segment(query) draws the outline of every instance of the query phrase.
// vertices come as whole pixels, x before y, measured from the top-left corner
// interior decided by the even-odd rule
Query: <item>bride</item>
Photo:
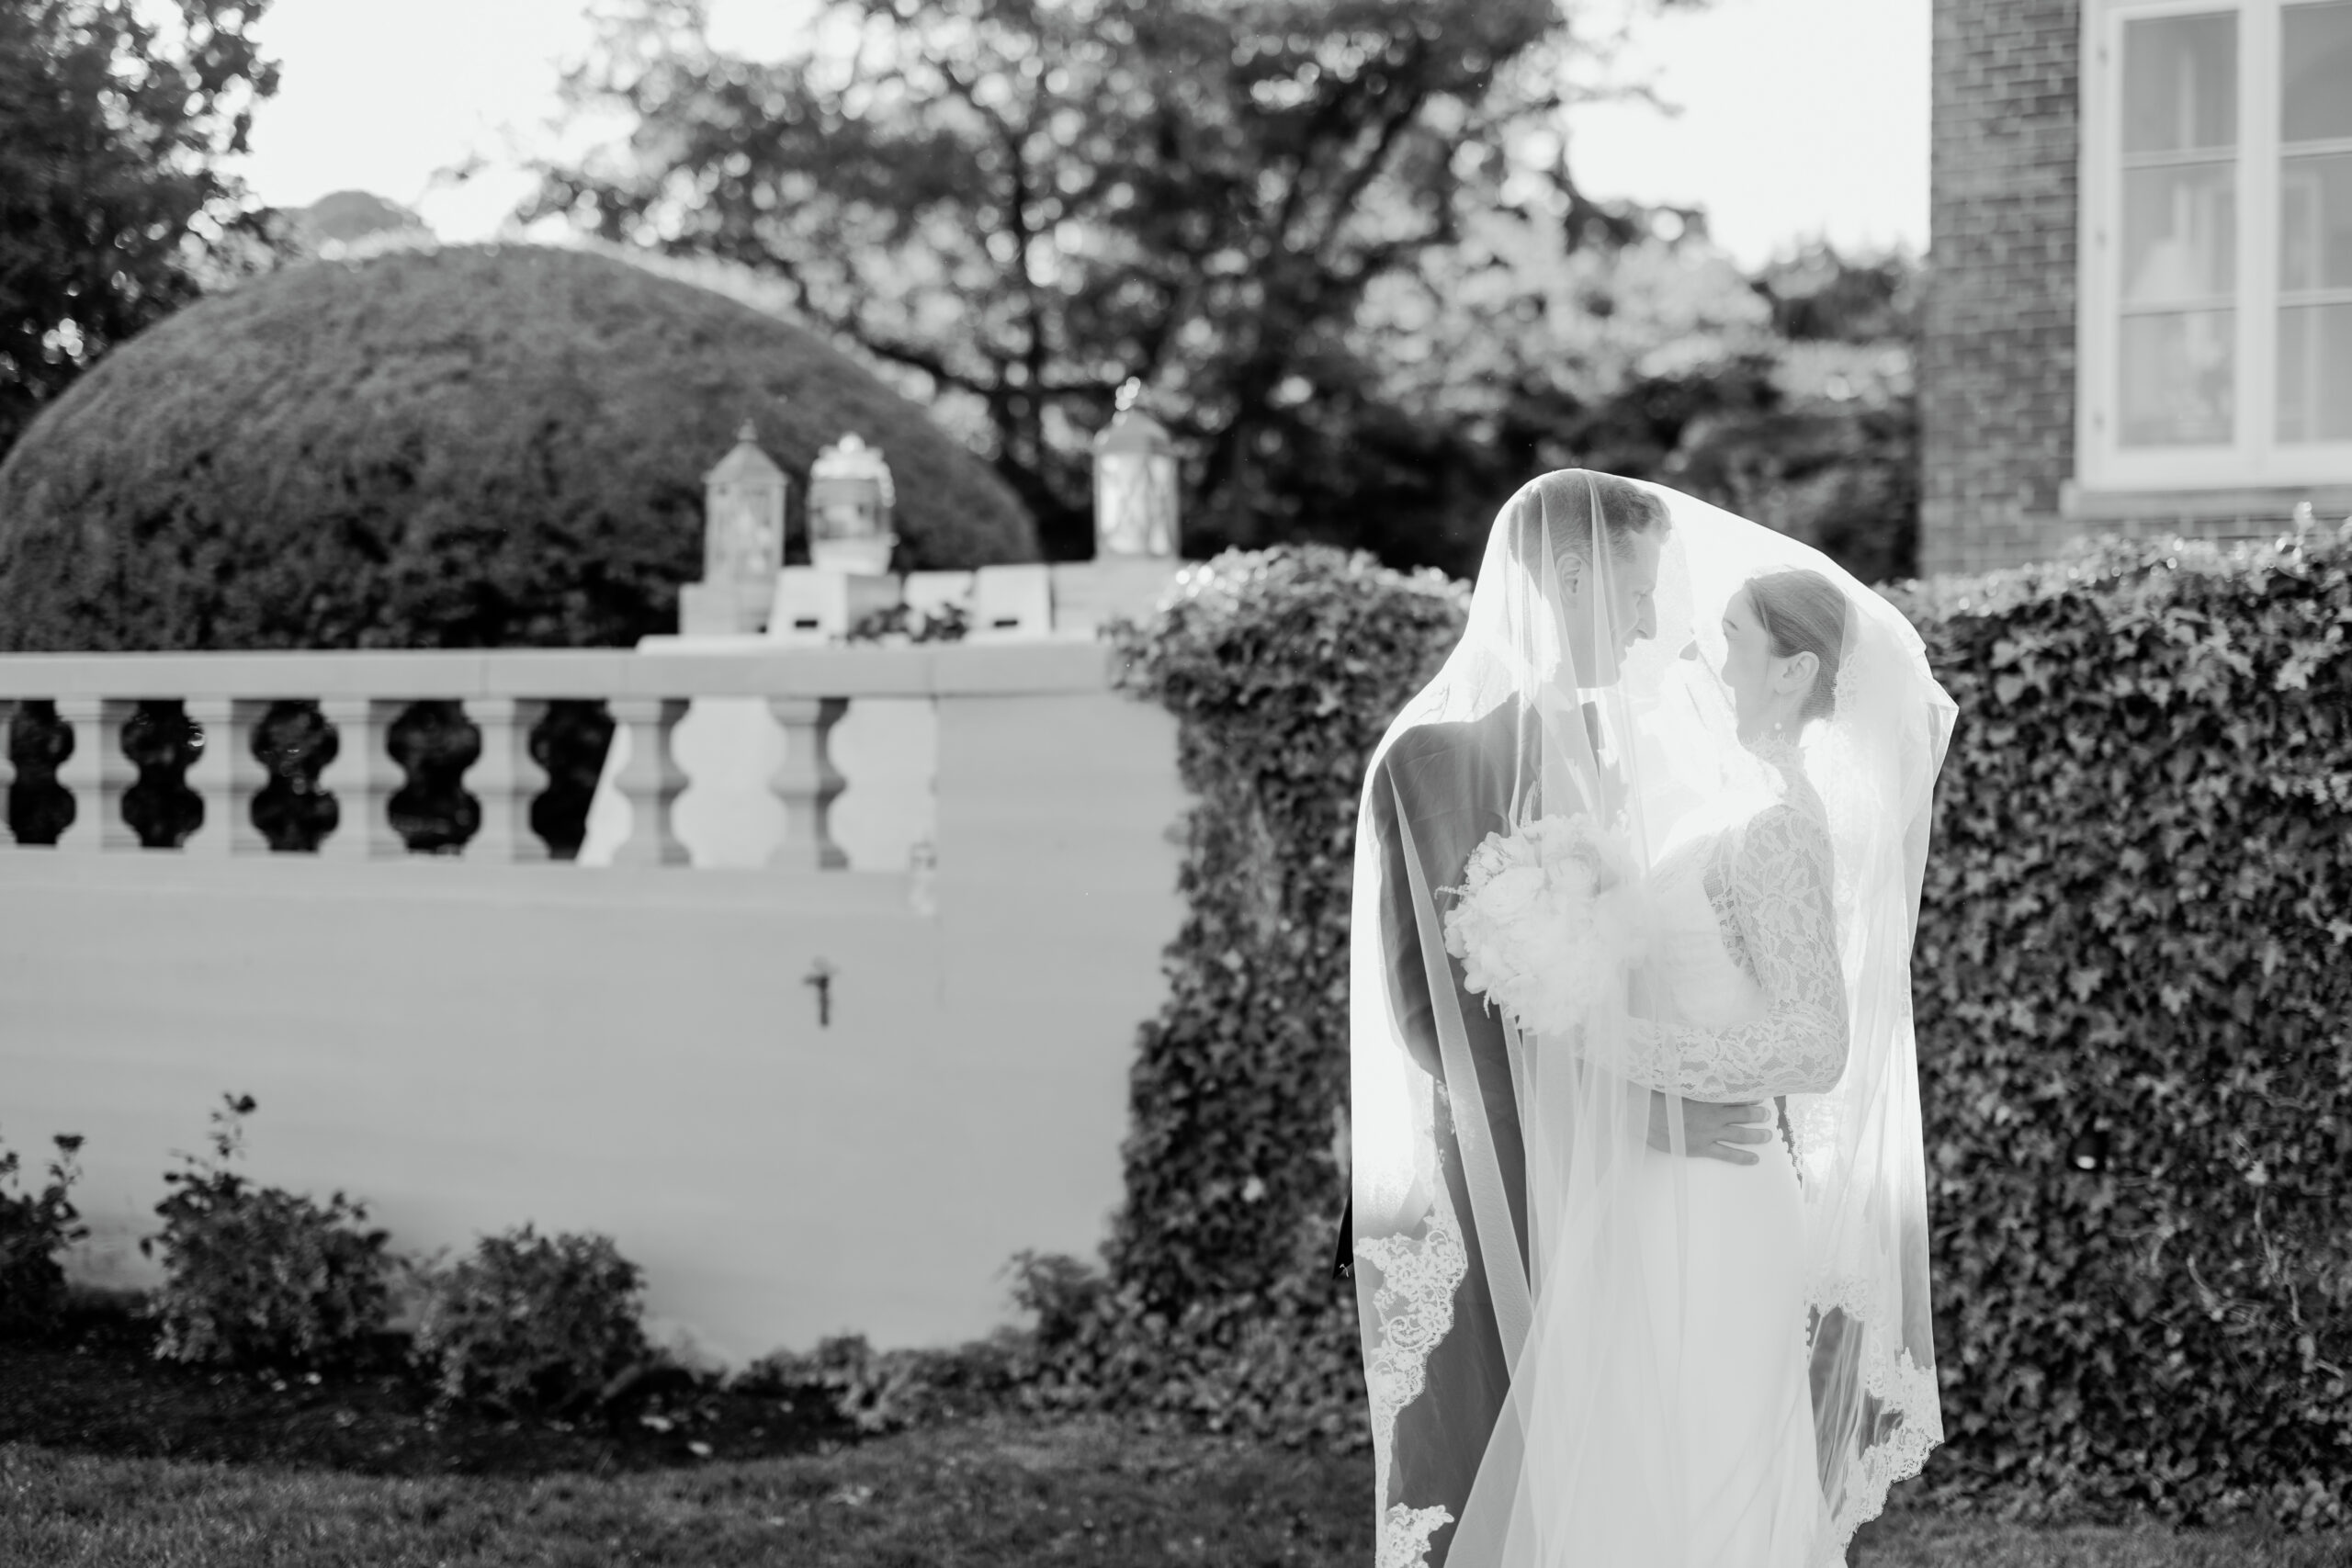
[[[1351,995],[1352,1242],[1376,1445],[1380,1567],[1613,1564],[1792,1568],[1839,1562],[1853,1531],[1940,1438],[1928,1312],[1923,1175],[1907,974],[1932,788],[1953,715],[1901,615],[1812,549],[1668,490],[1574,470],[1543,476],[1512,498],[1492,532],[1461,645],[1374,751],[1359,824]]]

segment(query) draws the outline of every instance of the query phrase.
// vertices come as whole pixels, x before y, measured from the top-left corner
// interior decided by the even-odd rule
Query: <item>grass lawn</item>
[[[1016,1568],[1170,1563],[1370,1565],[1369,1461],[1295,1454],[1215,1438],[1145,1435],[1099,1419],[1042,1423],[990,1419],[805,1454],[602,1475],[375,1476],[287,1467],[70,1454],[24,1444],[0,1445],[0,1564],[209,1568],[266,1564],[439,1565],[642,1563],[708,1568],[767,1563],[802,1568]],[[1900,1512],[1872,1529],[1857,1568],[2312,1568],[2352,1562],[2352,1535],[2267,1538],[2245,1532],[2078,1527],[2048,1529]]]
[[[0,1341],[0,1568],[244,1568],[261,1565],[660,1564],[693,1568],[771,1564],[805,1568],[1145,1568],[1156,1564],[1371,1568],[1370,1457],[1296,1453],[1235,1439],[1154,1433],[1108,1420],[985,1418],[864,1440],[819,1397],[709,1386],[644,1386],[599,1418],[556,1422],[434,1416],[390,1348],[321,1379],[218,1371],[156,1361],[151,1325],[114,1305],[94,1303],[43,1339]],[[2352,1536],[2266,1539],[2244,1532],[2029,1527],[1920,1511],[1897,1513],[1868,1529],[1852,1562],[1863,1568],[2352,1568]]]

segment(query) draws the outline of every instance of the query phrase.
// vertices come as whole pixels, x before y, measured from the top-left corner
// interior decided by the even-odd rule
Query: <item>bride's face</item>
[[[1744,742],[1755,740],[1785,717],[1783,695],[1774,689],[1782,671],[1777,667],[1790,662],[1772,656],[1767,631],[1756,613],[1750,594],[1744,587],[1733,595],[1725,607],[1721,626],[1728,649],[1721,673],[1734,698],[1738,737]]]

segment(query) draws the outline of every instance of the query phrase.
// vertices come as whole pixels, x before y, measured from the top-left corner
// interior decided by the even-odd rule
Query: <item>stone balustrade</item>
[[[291,1190],[362,1194],[403,1252],[463,1251],[477,1236],[525,1223],[606,1234],[648,1272],[648,1310],[722,1360],[806,1346],[847,1327],[884,1345],[955,1343],[987,1333],[1008,1314],[1002,1267],[1018,1251],[1086,1253],[1119,1199],[1133,1041],[1166,994],[1161,955],[1182,918],[1176,721],[1111,689],[1113,655],[1102,643],[1004,640],[712,650],[0,656],[0,704],[51,701],[76,734],[61,776],[76,819],[55,849],[0,842],[0,1117],[12,1147],[85,1135],[75,1196],[92,1235],[66,1261],[74,1279],[113,1289],[148,1289],[159,1266],[141,1252],[164,1176],[223,1092],[252,1093],[254,1178]],[[392,797],[405,783],[393,728],[421,700],[455,703],[469,716],[481,750],[461,778],[480,824],[458,854],[408,852]],[[533,829],[531,735],[546,704],[600,703],[616,726],[577,861],[556,863]],[[311,702],[338,734],[318,787],[335,795],[337,825],[312,853],[271,852],[254,807],[286,793],[256,734],[284,739],[279,703]],[[179,783],[203,801],[203,824],[175,851],[138,847],[175,835],[194,813],[175,794],[170,836],[125,750],[142,702],[176,701],[206,739]],[[153,736],[134,728],[128,746],[154,772]],[[592,758],[558,762],[575,788]]]
[[[112,854],[142,849],[123,806],[138,777],[122,733],[143,702],[177,699],[205,739],[184,780],[202,802],[202,823],[175,852],[200,857],[265,855],[272,847],[254,824],[253,803],[270,780],[254,752],[254,733],[275,703],[314,700],[339,743],[317,786],[336,798],[339,822],[316,852],[337,861],[403,858],[410,851],[391,821],[390,802],[408,776],[388,747],[393,724],[417,701],[456,702],[480,734],[480,754],[463,774],[463,788],[479,801],[481,819],[458,857],[476,863],[547,861],[549,848],[531,828],[531,807],[549,781],[531,754],[531,733],[554,700],[599,702],[614,722],[619,767],[609,782],[628,802],[630,825],[610,864],[683,867],[691,858],[676,829],[677,800],[690,783],[676,756],[678,728],[698,699],[757,699],[785,734],[785,760],[765,783],[783,810],[784,832],[769,863],[799,870],[840,869],[847,861],[828,823],[844,779],[831,757],[831,732],[856,701],[1102,693],[1113,654],[1096,642],[1043,641],[900,646],[792,647],[756,644],[718,649],[49,654],[0,656],[0,727],[21,702],[50,700],[74,738],[56,781],[75,798],[74,820],[54,845],[59,854]],[[0,746],[0,790],[14,772]]]

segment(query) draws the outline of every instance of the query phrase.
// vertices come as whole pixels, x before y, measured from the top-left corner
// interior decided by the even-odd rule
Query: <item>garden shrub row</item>
[[[1941,782],[1913,975],[1929,1167],[1938,1347],[1949,1441],[1928,1471],[1934,1487],[2028,1506],[2144,1505],[2186,1519],[2253,1509],[2315,1524],[2352,1509],[2352,525],[2252,548],[2114,543],[2047,567],[1896,589],[1961,716]],[[1351,1292],[1329,1280],[1333,1224],[1345,1195],[1335,1118],[1345,1099],[1349,880],[1356,797],[1366,756],[1391,715],[1438,664],[1461,626],[1463,590],[1329,550],[1283,548],[1194,567],[1155,624],[1122,633],[1130,689],[1178,716],[1182,777],[1196,795],[1182,880],[1189,914],[1167,958],[1170,999],[1140,1033],[1124,1201],[1099,1270],[1068,1260],[1024,1260],[1023,1287],[1039,1318],[1029,1399],[1167,1412],[1278,1437],[1365,1440]]]
[[[395,1298],[405,1295],[415,1319],[401,1357],[441,1415],[461,1408],[496,1416],[557,1417],[620,1410],[623,1397],[662,1400],[682,1384],[711,1391],[713,1374],[677,1364],[647,1339],[641,1314],[642,1271],[602,1235],[538,1235],[531,1224],[483,1238],[456,1263],[390,1254],[386,1231],[365,1228],[367,1208],[336,1191],[325,1203],[249,1180],[238,1168],[253,1098],[231,1095],[212,1114],[209,1156],[183,1156],[142,1252],[161,1255],[165,1280],[143,1302],[159,1359],[277,1374],[356,1370],[387,1337]],[[1040,1402],[1028,1392],[1040,1372],[1034,1335],[1008,1328],[978,1343],[944,1349],[875,1349],[859,1335],[829,1337],[808,1353],[775,1352],[725,1380],[729,1393],[795,1403],[812,1400],[854,1433],[871,1434]],[[62,1135],[40,1192],[0,1192],[0,1336],[38,1338],[67,1325],[69,1303],[62,1255],[87,1234],[70,1199],[80,1138]],[[16,1185],[21,1156],[0,1148],[0,1184]]]
[[[273,1371],[348,1366],[389,1329],[397,1284],[412,1298],[417,1319],[405,1358],[443,1412],[462,1406],[506,1415],[565,1413],[603,1404],[658,1364],[642,1327],[642,1273],[603,1235],[537,1235],[530,1224],[484,1238],[457,1263],[392,1256],[385,1230],[365,1228],[367,1207],[335,1191],[326,1203],[250,1180],[241,1170],[244,1119],[257,1108],[253,1097],[230,1095],[213,1114],[209,1156],[182,1156],[183,1168],[164,1175],[171,1192],[155,1208],[162,1226],[140,1243],[143,1254],[161,1257],[164,1280],[145,1300],[159,1359]],[[34,1337],[62,1325],[67,1300],[61,1255],[85,1234],[69,1197],[80,1138],[62,1136],[49,1184],[40,1194],[0,1194],[0,1332]],[[0,1181],[16,1177],[19,1156],[0,1152]]]

